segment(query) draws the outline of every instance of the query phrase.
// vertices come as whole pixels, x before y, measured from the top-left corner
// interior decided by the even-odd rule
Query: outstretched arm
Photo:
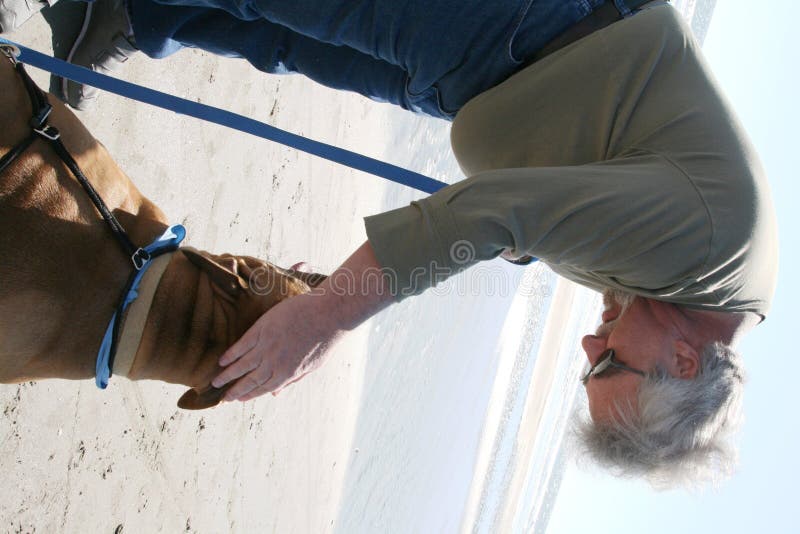
[[[386,277],[382,271],[368,240],[362,245],[333,273],[321,284],[310,293],[285,300],[267,312],[233,345],[220,357],[220,365],[226,368],[211,383],[218,388],[232,381],[237,381],[225,394],[224,401],[248,400],[269,392],[275,393],[319,367],[326,359],[331,349],[342,336],[390,304],[393,300]]]

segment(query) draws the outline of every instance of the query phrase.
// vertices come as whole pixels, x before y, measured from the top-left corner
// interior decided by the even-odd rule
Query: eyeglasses
[[[614,349],[609,348],[602,353],[599,359],[582,379],[582,382],[585,386],[591,377],[600,375],[612,368],[618,369],[634,373],[642,376],[646,376],[646,373],[640,370],[633,368],[621,363],[615,359],[615,353]]]

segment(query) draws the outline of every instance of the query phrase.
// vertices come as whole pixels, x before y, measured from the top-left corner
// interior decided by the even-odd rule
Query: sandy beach
[[[394,306],[380,321],[365,324],[342,344],[324,367],[280,395],[195,413],[176,408],[182,387],[113,378],[107,391],[98,390],[92,382],[50,381],[0,386],[0,466],[4,488],[0,514],[0,532],[274,532],[278,533],[429,532],[471,531],[466,509],[475,499],[475,470],[498,365],[495,347],[513,294],[487,302],[476,295],[465,297],[463,311],[438,310],[435,295]],[[365,239],[362,217],[403,205],[423,194],[271,143],[104,93],[95,110],[77,114],[104,144],[141,191],[188,230],[187,244],[207,250],[257,256],[285,266],[305,259],[317,271],[329,272]],[[430,121],[344,93],[333,92],[297,76],[265,76],[240,60],[219,58],[188,49],[166,60],[152,61],[140,54],[125,67],[124,79],[236,112],[290,131],[405,166],[414,148],[393,146],[393,131],[430,127]],[[53,40],[46,18],[37,16],[9,38],[46,53],[64,44]],[[441,336],[415,336],[412,318],[423,308],[442,315]],[[541,401],[527,403],[525,435],[535,436]],[[548,326],[547,345],[553,358],[560,352],[559,327]],[[551,368],[542,360],[535,383],[544,397]],[[471,329],[480,324],[484,335],[468,339],[447,333]],[[42,88],[50,86],[49,74],[29,69]],[[558,291],[572,299],[570,288]]]

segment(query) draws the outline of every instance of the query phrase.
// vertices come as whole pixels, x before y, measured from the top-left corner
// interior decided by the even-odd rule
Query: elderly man
[[[754,151],[708,69],[688,28],[666,2],[575,0],[476,2],[313,2],[197,0],[189,7],[130,0],[131,26],[87,20],[87,31],[72,52],[87,65],[103,69],[124,58],[133,44],[155,58],[187,45],[244,57],[267,72],[300,72],[324,83],[453,121],[452,148],[467,178],[407,207],[366,218],[367,241],[313,294],[290,299],[270,310],[219,361],[226,369],[213,381],[217,387],[236,380],[225,399],[245,400],[286,387],[320,365],[336,341],[378,311],[480,261],[501,256],[521,264],[534,255],[563,277],[604,292],[606,305],[598,331],[582,340],[591,367],[584,378],[592,420],[583,433],[598,459],[621,470],[660,477],[721,462],[722,438],[737,416],[743,373],[740,360],[730,348],[742,334],[765,317],[774,291],[777,260],[776,225],[767,182]],[[92,96],[84,87],[67,85],[66,96],[76,106]],[[94,13],[119,13],[111,0],[100,0]],[[353,293],[340,290],[342,277],[362,282]]]

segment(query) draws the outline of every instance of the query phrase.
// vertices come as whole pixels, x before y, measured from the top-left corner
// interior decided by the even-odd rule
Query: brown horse
[[[95,362],[102,338],[132,270],[132,264],[80,184],[45,139],[38,138],[0,174],[0,382],[9,383],[48,378],[87,379],[95,375]],[[217,405],[224,392],[210,386],[211,379],[219,372],[218,357],[264,313],[282,299],[307,292],[325,277],[285,270],[255,258],[229,255],[214,255],[187,247],[157,258],[143,278],[138,297],[122,317],[113,374],[135,380],[148,378],[192,387],[177,403],[181,408],[198,409]],[[53,108],[47,122],[60,131],[61,140],[97,192],[137,246],[148,244],[168,227],[167,218],[157,206],[141,194],[104,148],[71,112],[51,95],[46,95]],[[0,55],[0,158],[31,134],[32,100],[19,74],[5,56]]]

